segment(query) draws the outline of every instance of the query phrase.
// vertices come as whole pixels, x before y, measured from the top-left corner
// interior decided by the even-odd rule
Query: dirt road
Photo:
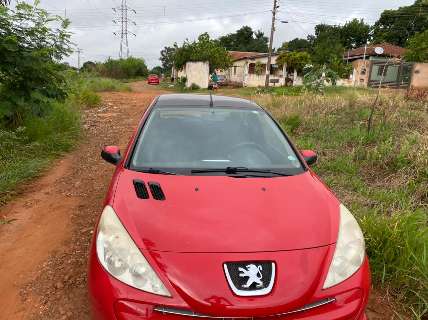
[[[1,319],[80,319],[89,319],[86,288],[86,270],[88,249],[95,222],[102,209],[102,202],[114,169],[111,165],[101,161],[99,155],[101,147],[108,144],[118,145],[124,149],[143,112],[154,97],[162,92],[152,87],[148,87],[142,83],[133,83],[134,93],[103,93],[103,107],[86,111],[84,115],[85,138],[76,150],[55,163],[45,175],[22,188],[22,194],[16,199],[0,209],[0,216],[6,215],[10,219],[18,219],[12,223],[0,227],[0,293]],[[391,319],[380,311],[370,319]],[[375,300],[370,308],[374,311],[378,304]]]

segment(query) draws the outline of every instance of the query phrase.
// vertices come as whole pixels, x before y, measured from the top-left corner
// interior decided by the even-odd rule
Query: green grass
[[[255,101],[268,108],[291,136],[300,149],[315,149],[319,154],[319,161],[314,169],[359,219],[366,238],[367,252],[370,259],[374,285],[389,293],[416,319],[421,319],[428,314],[428,103],[421,101],[409,101],[399,94],[388,93],[381,100],[381,104],[377,107],[374,118],[374,127],[371,132],[367,132],[367,120],[374,97],[370,90],[336,89],[321,96],[303,92],[300,96],[281,96],[270,94],[251,96]]]
[[[13,196],[15,190],[22,182],[38,175],[43,169],[47,168],[51,161],[59,155],[70,150],[76,144],[79,139],[80,133],[80,118],[78,107],[70,102],[62,104],[58,103],[54,104],[51,112],[45,118],[26,118],[25,125],[13,131],[0,129],[0,148],[2,151],[0,155],[0,204],[5,202]]]
[[[71,150],[77,143],[81,135],[81,128],[80,113],[82,109],[96,107],[101,105],[101,97],[95,92],[108,91],[129,91],[130,87],[117,80],[95,77],[73,73],[68,73],[67,77],[69,84],[69,97],[64,103],[53,102],[49,112],[44,117],[26,117],[23,126],[13,130],[0,127],[0,182],[0,205],[8,201],[13,196],[19,184],[38,175],[46,168],[60,155]]]

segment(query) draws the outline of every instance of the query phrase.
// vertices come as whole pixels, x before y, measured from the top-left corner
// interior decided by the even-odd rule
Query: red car
[[[313,151],[298,151],[271,116],[258,105],[243,99],[215,96],[171,94],[158,97],[147,110],[127,149],[122,155],[117,147],[110,146],[103,149],[102,158],[117,166],[91,246],[89,270],[89,291],[94,319],[138,320],[145,319],[155,320],[206,319],[364,320],[370,285],[369,263],[365,253],[364,238],[358,223],[346,207],[339,201],[310,168],[317,158]]]
[[[150,74],[148,77],[147,83],[150,85],[159,85],[160,83],[160,79],[158,75],[154,74]]]

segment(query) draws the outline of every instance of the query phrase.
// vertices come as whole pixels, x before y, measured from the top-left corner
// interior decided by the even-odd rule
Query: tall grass
[[[411,312],[417,320],[428,316],[428,102],[407,100],[399,94],[389,93],[383,96],[375,112],[373,129],[368,133],[367,122],[374,97],[370,91],[358,90],[344,90],[340,92],[330,92],[324,96],[306,94],[296,97],[272,95],[257,95],[252,98],[260,104],[268,108],[280,122],[301,149],[313,149],[319,152],[320,160],[314,169],[328,184],[345,204],[350,207],[359,220],[365,234],[367,249],[370,260],[374,283],[389,292]]]
[[[63,102],[50,101],[49,112],[42,116],[26,115],[22,126],[14,130],[0,127],[0,205],[5,202],[11,197],[18,186],[24,181],[37,175],[45,168],[59,155],[70,150],[79,141],[81,124],[80,119],[80,109],[95,107],[101,105],[101,97],[95,92],[104,91],[130,91],[129,87],[116,80],[92,77],[79,75],[70,71],[67,75],[68,83],[68,98]]]

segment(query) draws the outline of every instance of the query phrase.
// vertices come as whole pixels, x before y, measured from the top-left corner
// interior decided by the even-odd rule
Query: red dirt
[[[103,93],[103,107],[85,111],[84,116],[85,138],[76,150],[55,163],[45,176],[28,184],[20,196],[7,205],[0,208],[0,216],[6,215],[8,219],[18,219],[10,224],[0,226],[0,292],[1,318],[13,320],[18,319],[90,319],[86,287],[86,273],[88,249],[95,223],[102,209],[102,204],[114,167],[100,160],[99,154],[101,147],[108,144],[117,145],[124,149],[143,112],[156,95],[162,92],[154,87],[149,87],[142,83],[133,83],[134,93]],[[393,319],[388,307],[380,307],[378,295],[374,295],[370,304],[370,319]]]

